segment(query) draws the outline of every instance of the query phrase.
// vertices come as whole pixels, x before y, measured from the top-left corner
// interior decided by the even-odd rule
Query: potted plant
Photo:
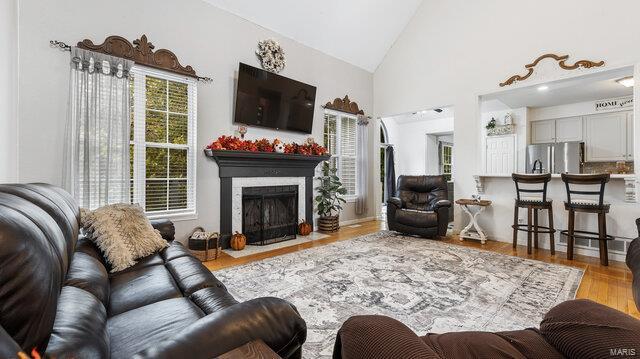
[[[341,204],[346,202],[343,197],[348,191],[343,187],[338,176],[336,175],[337,169],[331,167],[329,162],[324,162],[322,169],[322,176],[315,178],[320,181],[320,185],[316,189],[318,193],[315,199],[317,206],[317,212],[319,216],[318,223],[319,230],[323,232],[336,232],[339,228],[339,214],[342,209]]]

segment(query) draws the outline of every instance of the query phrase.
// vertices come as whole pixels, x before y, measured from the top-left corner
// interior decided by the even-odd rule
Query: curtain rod
[[[64,42],[56,40],[50,40],[50,46],[56,48],[60,49],[61,51],[70,52],[72,47]],[[198,82],[207,83],[212,83],[213,79],[209,77],[207,77],[195,76],[195,77]]]

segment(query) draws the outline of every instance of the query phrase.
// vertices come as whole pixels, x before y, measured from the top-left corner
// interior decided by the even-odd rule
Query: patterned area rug
[[[421,335],[430,332],[478,330],[497,331],[537,327],[546,312],[557,303],[574,298],[583,273],[580,269],[530,260],[423,239],[403,236],[384,231],[374,234],[214,272],[237,299],[242,301],[262,296],[273,296],[286,299],[297,307],[308,326],[308,337],[303,349],[304,358],[327,358],[331,356],[336,333],[344,321],[352,315],[381,314],[398,319]]]

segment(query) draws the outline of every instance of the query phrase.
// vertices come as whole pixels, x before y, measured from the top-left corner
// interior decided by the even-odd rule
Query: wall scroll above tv
[[[269,72],[240,62],[238,78],[234,122],[251,126],[256,126],[304,133],[308,134],[312,132],[313,119],[315,107],[316,87]]]

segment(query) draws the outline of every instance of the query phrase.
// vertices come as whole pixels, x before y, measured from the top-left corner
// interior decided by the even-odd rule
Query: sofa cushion
[[[197,306],[207,314],[210,314],[221,310],[236,304],[239,303],[231,294],[227,292],[226,287],[221,283],[215,286],[199,290],[192,294],[190,298]]]
[[[111,272],[121,271],[135,264],[137,259],[148,256],[159,251],[168,245],[166,240],[162,238],[159,232],[152,227],[143,210],[139,205],[115,204],[101,207],[92,211],[83,211],[82,226],[92,234],[92,240],[97,244],[112,267]]]
[[[109,354],[109,339],[106,326],[107,321],[105,307],[94,295],[82,289],[71,286],[65,286],[62,290],[53,329],[46,352],[47,357],[56,358],[62,357],[71,358],[107,358]]]
[[[522,330],[518,331],[498,333],[480,332],[454,332],[443,334],[428,334],[422,338],[441,358],[489,358],[496,359],[519,358],[523,359],[530,358],[563,359],[562,355],[546,342],[542,336],[534,330]]]
[[[168,299],[184,297],[182,293],[178,287],[171,274],[164,265],[154,265],[135,270],[117,273],[111,277],[110,284],[111,290],[108,311],[110,317],[140,307]]]
[[[428,227],[436,227],[438,223],[437,214],[434,212],[422,211],[406,209],[401,209],[396,211],[396,216],[395,218],[398,223],[403,224],[408,226],[425,228]]]
[[[109,280],[107,271],[100,261],[88,254],[80,252],[76,252],[71,263],[64,286],[76,287],[84,290],[95,296],[105,307],[109,301]]]
[[[135,353],[161,343],[173,337],[178,333],[205,315],[196,305],[186,298],[178,298],[158,302],[123,313],[108,319],[107,326],[111,341],[111,359],[132,358]]]
[[[199,260],[192,256],[184,256],[168,261],[165,265],[173,277],[184,296],[189,296],[198,290],[210,287],[214,287],[220,283],[214,276]]]
[[[640,321],[630,316],[616,310],[589,300],[582,299],[564,302],[551,309],[546,315],[540,326],[540,331],[547,341],[568,358],[607,358],[616,356],[629,356],[629,350],[633,350],[636,354],[640,353]],[[627,354],[623,355],[623,352],[612,352],[612,350],[627,350]]]

